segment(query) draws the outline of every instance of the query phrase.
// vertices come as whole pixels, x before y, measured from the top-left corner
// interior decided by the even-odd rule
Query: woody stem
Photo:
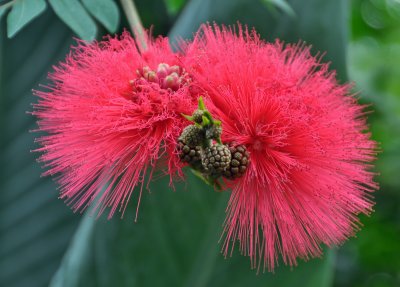
[[[136,41],[137,41],[139,48],[140,51],[143,51],[147,49],[147,36],[145,32],[139,15],[133,0],[120,0],[123,10],[126,16],[130,26],[131,31],[134,33]]]

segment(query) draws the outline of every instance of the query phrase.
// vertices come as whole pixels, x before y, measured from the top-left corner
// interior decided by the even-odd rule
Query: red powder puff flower
[[[232,189],[225,223],[223,252],[227,257],[238,239],[241,252],[251,257],[252,267],[259,267],[261,262],[270,272],[277,264],[280,253],[285,264],[296,265],[297,257],[305,260],[322,254],[322,244],[330,246],[340,244],[355,233],[361,224],[357,216],[361,213],[369,214],[373,205],[370,193],[378,188],[373,179],[373,173],[369,171],[376,154],[376,143],[369,138],[363,108],[350,93],[348,85],[339,85],[335,79],[335,74],[328,71],[328,65],[320,63],[318,59],[310,55],[310,48],[303,45],[284,45],[278,41],[272,44],[263,42],[255,32],[243,31],[240,26],[237,34],[227,28],[204,26],[195,39],[194,44],[186,46],[187,54],[195,64],[191,71],[195,83],[205,91],[206,106],[214,117],[222,121],[222,142],[245,146],[250,153],[250,163],[245,174],[236,180],[226,182]]]
[[[38,119],[39,130],[47,133],[37,140],[42,147],[37,150],[44,153],[40,159],[48,169],[45,174],[56,174],[61,191],[61,196],[76,210],[83,210],[93,203],[99,214],[110,206],[109,217],[119,208],[123,213],[135,187],[141,186],[138,201],[147,177],[151,178],[159,159],[164,159],[164,172],[171,175],[182,172],[177,168],[179,159],[174,155],[177,137],[186,123],[180,113],[188,113],[195,107],[197,99],[191,97],[188,91],[189,76],[180,65],[180,56],[173,53],[166,38],[161,38],[149,43],[146,51],[140,53],[134,40],[126,33],[120,38],[110,38],[105,41],[92,44],[80,43],[67,58],[64,63],[59,64],[49,76],[51,82],[46,91],[38,91],[39,101],[35,104],[33,113]]]

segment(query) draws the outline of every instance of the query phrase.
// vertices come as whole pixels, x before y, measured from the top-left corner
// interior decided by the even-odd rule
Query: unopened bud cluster
[[[160,63],[156,70],[152,70],[149,66],[145,66],[142,68],[135,71],[140,79],[145,80],[149,82],[158,84],[162,89],[169,89],[173,91],[177,91],[181,86],[189,82],[190,78],[188,74],[182,67],[175,65],[171,66],[165,63]]]
[[[229,179],[234,179],[240,177],[244,174],[247,169],[248,163],[249,165],[250,156],[245,146],[243,145],[234,146],[232,145],[228,145],[230,153],[231,153],[231,160],[228,168],[224,171],[223,176]]]
[[[184,128],[178,140],[178,149],[180,160],[189,164],[195,170],[201,173],[202,177],[209,182],[212,183],[222,176],[228,179],[234,179],[243,175],[247,168],[250,159],[246,147],[242,145],[235,146],[231,144],[223,144],[221,140],[222,128],[220,121],[213,119],[212,115],[205,108],[202,98],[199,99],[199,109],[195,110],[191,116],[184,116],[194,123]]]
[[[223,174],[229,166],[231,159],[231,153],[229,149],[226,145],[221,144],[213,144],[205,149],[202,155],[202,165],[205,170],[205,172],[209,174],[218,176]]]

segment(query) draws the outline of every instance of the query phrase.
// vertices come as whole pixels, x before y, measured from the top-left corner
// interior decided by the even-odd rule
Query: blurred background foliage
[[[339,81],[354,81],[362,103],[371,105],[369,119],[374,138],[379,142],[382,150],[376,168],[381,189],[376,195],[376,212],[370,217],[363,217],[364,229],[334,252],[328,250],[323,259],[316,259],[292,269],[280,265],[275,274],[258,274],[251,270],[248,259],[235,252],[232,258],[224,260],[217,244],[224,216],[224,209],[229,194],[217,194],[190,176],[186,185],[179,185],[175,193],[167,189],[165,181],[155,182],[151,194],[144,194],[138,223],[133,224],[134,199],[126,219],[96,220],[86,215],[74,214],[57,197],[56,186],[50,178],[40,178],[41,169],[35,161],[37,155],[29,152],[37,146],[33,142],[35,136],[27,131],[35,128],[34,119],[26,113],[35,100],[30,91],[46,83],[46,75],[68,52],[74,36],[89,40],[98,39],[109,33],[119,33],[128,25],[119,1],[107,0],[16,0],[0,2],[0,57],[0,286],[140,286],[305,286],[365,286],[382,287],[400,286],[400,176],[400,23],[400,0],[394,0],[216,0],[139,0],[135,1],[145,27],[153,26],[153,34],[189,38],[202,22],[215,20],[219,23],[234,24],[238,21],[255,27],[262,37],[272,42],[276,37],[292,43],[301,39],[313,45],[313,51],[327,51],[324,61],[330,61],[333,69],[337,70]]]
[[[348,64],[349,78],[356,83],[355,91],[359,92],[362,103],[371,104],[373,113],[369,116],[369,120],[374,138],[379,142],[383,152],[379,156],[376,169],[380,174],[376,177],[382,187],[375,197],[376,201],[375,212],[370,218],[363,218],[364,227],[356,240],[351,240],[339,251],[337,260],[335,281],[337,286],[400,286],[400,179],[399,175],[400,167],[400,1],[394,0],[352,0],[351,5],[351,15],[350,22],[351,36],[348,51]]]

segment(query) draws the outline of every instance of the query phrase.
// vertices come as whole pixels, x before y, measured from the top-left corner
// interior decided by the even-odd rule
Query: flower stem
[[[130,26],[131,31],[134,33],[136,41],[137,41],[139,48],[140,51],[143,51],[147,49],[147,36],[145,32],[140,18],[133,0],[120,0],[123,10],[126,16]]]

